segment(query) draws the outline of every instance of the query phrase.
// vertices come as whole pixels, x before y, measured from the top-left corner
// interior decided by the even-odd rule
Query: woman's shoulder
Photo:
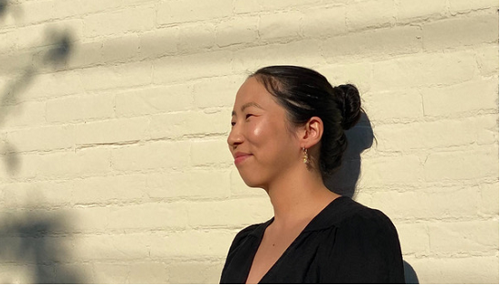
[[[332,206],[328,214],[327,220],[329,225],[340,229],[344,229],[348,228],[356,230],[357,229],[365,231],[372,229],[376,231],[384,230],[385,229],[392,233],[396,233],[395,227],[389,217],[379,210],[368,207],[347,197],[339,197],[336,204],[332,203]]]
[[[229,252],[231,252],[235,249],[241,244],[245,241],[250,238],[258,238],[261,231],[264,231],[267,225],[267,224],[271,222],[269,220],[268,222],[250,225],[243,229],[238,232],[232,242]]]

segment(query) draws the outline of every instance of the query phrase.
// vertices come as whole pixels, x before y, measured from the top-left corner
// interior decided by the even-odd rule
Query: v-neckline
[[[257,284],[261,284],[261,283],[277,266],[284,258],[291,249],[292,247],[306,231],[308,231],[312,224],[313,226],[315,221],[319,219],[322,214],[336,201],[344,197],[345,196],[339,196],[333,200],[328,204],[310,221],[299,234],[285,250],[281,255],[275,262],[261,278]],[[253,253],[250,264],[247,269],[247,274],[246,272],[244,283],[246,284],[250,272],[257,252],[262,242],[266,229],[271,225],[274,220],[274,216],[271,219],[264,223],[256,236],[258,239],[258,243],[256,249]]]

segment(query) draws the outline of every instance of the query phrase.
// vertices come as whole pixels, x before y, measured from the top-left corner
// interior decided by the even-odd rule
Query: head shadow
[[[339,168],[335,170],[335,172],[326,178],[324,182],[326,187],[333,192],[345,196],[353,198],[355,195],[356,185],[360,175],[361,161],[361,153],[372,146],[374,138],[373,130],[368,116],[363,112],[358,123],[352,128],[344,132],[347,138],[347,148],[342,157],[341,164]]]

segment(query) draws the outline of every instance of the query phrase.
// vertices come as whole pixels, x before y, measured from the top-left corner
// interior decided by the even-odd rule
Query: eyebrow
[[[241,112],[243,112],[246,108],[251,107],[256,107],[260,109],[264,109],[261,106],[254,102],[250,102],[245,104],[241,107]],[[232,114],[232,116],[236,115],[235,111],[233,109]]]

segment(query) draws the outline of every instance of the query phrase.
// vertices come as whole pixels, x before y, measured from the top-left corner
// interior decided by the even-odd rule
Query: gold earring
[[[303,151],[303,162],[304,164],[308,164],[309,163],[309,159],[307,149],[303,147],[302,149]]]

